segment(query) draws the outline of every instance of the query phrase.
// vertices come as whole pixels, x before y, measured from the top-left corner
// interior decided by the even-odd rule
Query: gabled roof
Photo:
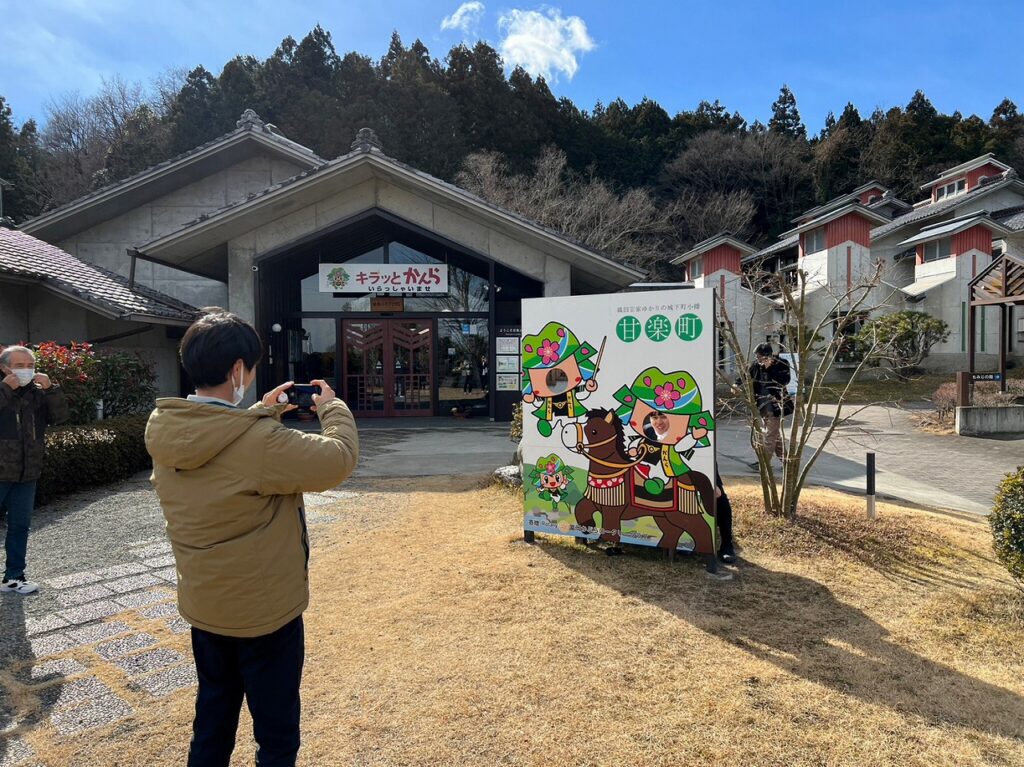
[[[309,149],[281,135],[272,124],[264,123],[253,110],[247,109],[238,121],[235,129],[189,151],[167,160],[127,178],[85,195],[23,223],[21,230],[51,241],[59,241],[124,212],[261,152],[266,152],[307,168],[321,165],[325,161]]]
[[[872,241],[888,236],[905,226],[948,213],[957,207],[975,201],[1001,189],[1012,188],[1024,195],[1024,183],[1017,177],[1016,172],[1006,172],[1001,179],[984,184],[957,196],[944,198],[938,201],[917,208],[871,231]]]
[[[1019,232],[1024,229],[1024,205],[998,210],[991,213],[992,218],[1000,223],[1012,232]]]
[[[754,253],[756,249],[736,238],[731,232],[725,231],[712,236],[695,245],[688,251],[671,259],[670,263],[676,265],[684,263],[713,249],[722,245],[728,245],[734,247],[740,252],[741,258]]]
[[[782,235],[783,237],[793,234],[797,234],[820,227],[829,222],[849,214],[854,213],[877,223],[890,221],[889,218],[857,202],[853,202],[831,210],[815,218],[805,221]]]
[[[847,193],[834,198],[823,204],[808,210],[791,220],[792,223],[798,223],[812,217],[817,217],[831,210],[844,205],[854,200],[858,200],[861,194],[873,188],[878,188],[885,192],[889,189],[879,182],[873,180]]]
[[[1009,229],[993,220],[984,210],[944,222],[932,225],[923,229],[917,234],[899,243],[900,246],[910,246],[933,241],[964,231],[976,225],[981,225],[998,235],[1005,235],[1010,233]]]
[[[211,254],[220,259],[215,249],[232,238],[244,234],[265,221],[268,211],[276,217],[280,202],[290,196],[308,193],[311,200],[318,199],[326,185],[350,173],[350,180],[360,181],[376,176],[383,177],[394,183],[406,185],[456,208],[468,209],[490,222],[509,225],[563,251],[572,264],[612,282],[627,285],[643,277],[645,273],[585,246],[569,237],[491,203],[458,187],[384,155],[375,141],[361,140],[364,128],[353,145],[353,151],[269,187],[262,191],[186,223],[178,229],[139,246],[137,250],[141,258],[149,257],[172,266],[188,261],[195,266],[197,256]],[[222,280],[225,275],[213,273],[206,264],[206,276]],[[204,274],[203,270],[196,265],[196,273]]]
[[[157,291],[137,285],[129,288],[127,279],[110,271],[82,262],[71,254],[23,232],[0,228],[0,280],[11,279],[15,281],[38,284],[70,301],[108,318],[176,325],[189,325],[199,310],[194,307]]]
[[[763,258],[791,248],[798,248],[799,244],[799,234],[793,234],[791,235],[782,237],[779,241],[743,258],[742,262],[748,262]]]
[[[938,184],[960,175],[965,174],[972,170],[987,164],[993,165],[1004,171],[1011,169],[1010,166],[996,159],[993,153],[988,153],[981,156],[960,164],[944,171],[933,180],[922,185],[920,189],[924,190],[929,189]]]
[[[1024,305],[1024,258],[1011,254],[1004,254],[985,267],[969,284],[969,298],[971,306],[1000,304],[1009,305]]]

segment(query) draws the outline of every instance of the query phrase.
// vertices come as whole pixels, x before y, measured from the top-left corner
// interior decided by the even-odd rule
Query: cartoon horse
[[[678,493],[678,501],[665,508],[644,507],[635,503],[635,491],[630,487],[638,460],[630,460],[626,449],[622,422],[612,410],[595,409],[588,412],[584,423],[564,425],[561,435],[563,444],[589,460],[586,492],[575,508],[576,521],[583,526],[593,526],[595,512],[602,512],[602,539],[617,544],[620,538],[621,522],[650,516],[663,533],[658,545],[673,554],[684,531],[695,541],[695,552],[713,556],[716,550],[712,528],[706,522],[696,501],[699,496],[704,510],[711,514],[714,507],[714,488],[706,476],[696,472],[690,472],[694,487],[682,487],[686,492]]]

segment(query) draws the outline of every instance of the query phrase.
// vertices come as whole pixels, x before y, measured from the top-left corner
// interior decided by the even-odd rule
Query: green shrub
[[[96,377],[98,395],[103,401],[104,419],[144,413],[148,414],[154,407],[156,398],[155,373],[153,366],[137,353],[114,349],[104,349],[99,351]]]
[[[1005,566],[1020,588],[1024,589],[1024,466],[1019,466],[1015,472],[1008,474],[1000,484],[995,496],[994,504],[989,520],[993,535],[993,544],[998,561]]]
[[[144,435],[147,416],[140,416],[105,420],[89,424],[54,428],[48,432],[46,438],[46,455],[37,491],[37,504],[42,505],[56,498],[92,486],[102,485],[128,478],[152,465],[145,447]]]
[[[69,410],[69,424],[84,424],[95,420],[98,395],[98,361],[91,344],[73,342],[66,347],[51,341],[35,345],[36,363],[37,371],[48,375],[54,383],[59,384],[68,400]]]

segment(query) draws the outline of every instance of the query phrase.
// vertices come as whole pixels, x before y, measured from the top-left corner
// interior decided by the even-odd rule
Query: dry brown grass
[[[470,480],[427,480],[413,493],[406,483],[377,483],[359,500],[338,505],[344,520],[320,530],[313,561],[313,603],[308,613],[302,765],[682,765],[1024,765],[1024,609],[1008,579],[992,560],[984,521],[881,504],[874,524],[862,519],[862,503],[829,491],[808,491],[802,519],[794,525],[767,519],[758,511],[758,491],[748,484],[731,487],[744,558],[733,582],[711,582],[695,560],[670,566],[649,549],[615,559],[556,537],[522,544],[517,497]],[[187,745],[193,693],[183,692],[156,703],[137,702],[137,717],[81,739],[60,739],[45,725],[29,737],[50,765],[181,765]],[[246,721],[233,765],[251,764]]]

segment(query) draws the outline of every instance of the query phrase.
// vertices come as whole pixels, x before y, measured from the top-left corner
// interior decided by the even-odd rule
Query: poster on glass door
[[[715,330],[713,289],[687,290],[532,299],[522,301],[521,374],[523,417],[524,530],[529,531],[714,554],[717,533],[714,512],[715,443],[714,396]]]

